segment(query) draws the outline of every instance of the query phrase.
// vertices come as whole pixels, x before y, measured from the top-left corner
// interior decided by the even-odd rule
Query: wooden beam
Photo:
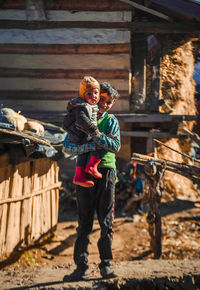
[[[31,69],[73,69],[78,69],[87,68],[87,70],[91,70],[99,68],[97,70],[105,69],[105,67],[114,70],[121,70],[121,69],[125,70],[129,69],[130,65],[130,58],[129,54],[123,54],[115,55],[109,54],[105,55],[95,54],[83,55],[79,54],[79,55],[74,54],[58,55],[52,55],[54,54],[49,55],[45,54],[41,55],[37,54],[37,55],[28,54],[24,55],[22,54],[18,55],[12,54],[6,55],[8,54],[0,54],[0,68],[4,68],[25,69],[33,68]]]
[[[24,99],[31,100],[69,100],[70,98],[74,98],[78,96],[78,90],[70,91],[60,91],[56,90],[52,91],[42,90],[44,91],[38,90],[0,90],[0,99],[13,100],[26,100]],[[128,99],[129,97],[128,91],[126,91],[118,90],[118,91],[120,95],[120,99]]]
[[[13,54],[67,54],[111,54],[126,53],[130,53],[130,44],[128,43],[119,43],[115,44],[0,44],[0,53]]]
[[[157,113],[159,114],[122,114],[118,113],[120,114],[115,114],[116,116],[120,122],[131,123],[137,123],[144,122],[142,123],[157,122],[161,123],[168,122],[174,122],[191,121],[196,120],[196,116],[192,115],[172,115]]]
[[[147,63],[148,66],[151,71],[151,84],[149,84],[148,96],[147,103],[148,103],[147,107],[147,111],[148,113],[152,112],[159,112],[158,101],[160,98],[160,83],[161,75],[160,71],[161,51],[161,46],[158,39],[153,35],[151,35],[147,37],[148,49],[148,53],[149,55]],[[154,44],[153,48],[152,46],[152,41]]]
[[[0,20],[0,29],[18,29],[35,30],[63,28],[88,28],[95,29],[93,28],[110,29],[123,29],[132,31],[135,33],[158,33],[181,34],[185,34],[189,33],[193,35],[196,34],[200,35],[200,23],[182,22],[184,23],[170,23],[148,22],[132,22],[134,23],[126,22],[109,22],[87,21],[58,21],[60,22],[54,21],[34,21],[12,20]]]
[[[83,11],[90,11],[94,10],[99,11],[106,11],[104,10],[113,11],[131,10],[133,8],[129,5],[121,2],[122,1],[117,0],[113,1],[109,0],[97,0],[93,1],[89,0],[75,0],[77,1],[69,0],[65,1],[61,0],[49,0],[45,1],[45,8],[48,9],[62,10]],[[2,9],[21,9],[25,8],[25,1],[23,0],[5,0],[7,1],[3,1],[0,7]]]
[[[86,75],[91,75],[96,78],[99,79],[106,79],[104,78],[113,79],[127,79],[129,76],[129,71],[124,69],[105,70],[101,69],[100,70],[96,69],[89,69],[91,70],[83,69],[30,69],[25,69],[5,68],[1,67],[0,70],[0,78],[3,77],[21,77],[30,78],[51,79],[60,79],[64,78],[73,79],[80,79]]]
[[[200,18],[200,7],[199,2],[191,1],[175,0],[177,1],[171,0],[164,1],[162,0],[155,0],[151,1],[157,6],[158,5],[163,6],[164,9],[165,7],[169,10],[168,11],[170,10],[177,15],[188,18],[193,19],[197,19],[199,22]]]
[[[71,10],[76,11],[74,10],[83,11],[92,11],[90,10],[103,11],[107,10],[110,11],[117,11],[130,10],[133,8],[129,5],[121,2],[122,1],[116,0],[97,0],[93,1],[89,0],[77,0],[75,1],[71,0],[63,1],[59,0],[57,1],[53,0],[50,0],[46,1],[46,9],[58,9]]]
[[[185,34],[190,33],[192,38],[192,35],[196,35],[194,34],[200,35],[200,23],[185,22],[175,23],[171,23],[151,22],[134,22],[129,24],[129,30],[130,30],[135,33],[142,33],[140,32],[147,33],[158,33],[181,34]]]
[[[41,79],[31,78],[33,79],[27,78],[6,78],[2,77],[1,79],[0,77],[0,93],[2,89],[3,90],[17,91],[18,90],[26,90],[33,91],[31,90],[42,91],[57,91],[55,90],[65,91],[70,90],[68,91],[74,90],[76,89],[78,93],[81,78],[79,79]],[[106,81],[110,81],[114,87],[115,87],[119,90],[124,90],[128,92],[129,88],[129,83],[128,79],[108,79],[110,80],[103,78],[105,79],[99,79],[97,80],[101,83]]]
[[[14,0],[16,1],[11,0],[7,0],[5,1],[1,1],[0,9],[25,9],[25,1],[23,0]]]
[[[149,8],[145,6],[129,0],[120,0],[120,1],[128,4],[138,9],[151,14],[158,17],[168,21],[172,21],[172,19],[168,16],[162,13],[155,10]]]
[[[52,111],[63,112],[66,108],[66,106],[68,102],[65,98],[65,100],[54,100],[56,99],[50,100],[44,100],[38,99],[36,103],[35,101],[29,99],[27,95],[27,98],[22,100],[23,99],[14,99],[16,100],[10,99],[3,99],[1,98],[0,104],[3,104],[4,107],[10,108],[15,110],[16,111],[22,111],[22,113],[25,111],[31,112],[44,111],[48,112]],[[112,108],[112,112],[121,111],[128,111],[129,105],[129,100],[127,99],[121,99],[117,102],[116,102]]]
[[[0,19],[9,20],[27,20],[31,21],[36,20],[60,21],[94,21],[107,22],[109,18],[109,22],[124,22],[131,21],[132,17],[131,11],[75,11],[77,12],[66,10],[45,10],[42,4],[39,5],[38,1],[28,5],[27,6],[26,10],[20,10],[14,9],[10,10],[8,9],[6,10],[0,9]]]
[[[186,135],[179,135],[168,132],[159,132],[143,131],[121,131],[121,136],[139,137],[152,138],[161,138],[159,139],[166,138],[182,138],[188,135],[184,134]]]
[[[0,28],[13,29],[13,28],[18,29],[26,29],[33,30],[37,29],[37,30],[42,29],[46,29],[65,28],[103,28],[107,29],[116,28],[123,28],[128,29],[129,25],[128,22],[110,22],[90,21],[35,21],[15,20],[0,20]]]

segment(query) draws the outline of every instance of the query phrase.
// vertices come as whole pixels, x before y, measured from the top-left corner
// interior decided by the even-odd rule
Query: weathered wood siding
[[[37,160],[25,162],[17,165],[13,165],[3,162],[0,165],[0,258],[10,253],[19,246],[30,245],[44,234],[55,229],[58,219],[58,206],[60,182],[58,180],[58,167],[56,163],[51,161],[48,159],[37,159]],[[1,161],[5,158],[1,154]]]
[[[85,75],[93,75],[99,82],[110,81],[118,90],[121,96],[120,101],[113,106],[113,111],[129,111],[130,75],[130,31],[114,28],[116,24],[131,21],[131,7],[117,0],[79,1],[45,1],[46,7],[42,1],[29,1],[3,1],[0,7],[0,20],[10,22],[9,29],[0,28],[0,100],[2,105],[21,111],[27,116],[34,116],[44,120],[49,119],[53,122],[55,116],[57,121],[64,111],[69,99],[78,95],[80,79]],[[99,23],[107,23],[107,28],[92,28]],[[37,24],[37,29],[33,29],[29,24]],[[60,28],[59,23],[66,24],[66,28]],[[87,23],[90,28],[80,28]],[[45,22],[45,29],[41,27]]]

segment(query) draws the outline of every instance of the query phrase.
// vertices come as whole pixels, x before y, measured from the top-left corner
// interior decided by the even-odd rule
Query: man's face
[[[91,89],[91,90],[86,92],[84,96],[85,101],[91,105],[94,105],[98,103],[99,99],[99,90],[97,89]]]
[[[109,111],[111,109],[115,102],[115,100],[112,95],[110,96],[106,93],[100,93],[100,99],[98,104],[99,108],[99,112],[102,113]]]

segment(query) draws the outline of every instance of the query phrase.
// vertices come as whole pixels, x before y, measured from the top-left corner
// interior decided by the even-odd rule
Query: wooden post
[[[150,35],[147,39],[148,45],[148,54],[147,63],[151,71],[151,84],[150,89],[147,96],[147,106],[148,112],[158,112],[158,102],[160,94],[160,62],[161,52],[159,40],[154,35]]]
[[[132,43],[132,55],[136,57],[132,57],[133,76],[132,81],[132,89],[130,101],[130,108],[131,112],[144,112],[146,108],[146,35],[144,34],[138,34],[133,36]]]
[[[158,166],[153,160],[149,160],[148,163],[144,165],[145,178],[148,183],[149,186],[148,199],[150,209],[147,217],[147,221],[149,226],[149,232],[151,239],[150,243],[150,247],[153,253],[154,253],[154,257],[155,259],[159,259],[162,253],[162,236],[161,219],[160,210],[159,205],[160,207],[160,201],[162,193],[161,187],[161,183],[165,168],[165,165],[160,165]]]

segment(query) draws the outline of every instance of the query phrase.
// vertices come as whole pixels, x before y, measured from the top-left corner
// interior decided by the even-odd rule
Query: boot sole
[[[88,184],[80,182],[77,182],[73,181],[74,184],[77,185],[84,187],[89,188],[94,186],[94,182],[93,184]]]

